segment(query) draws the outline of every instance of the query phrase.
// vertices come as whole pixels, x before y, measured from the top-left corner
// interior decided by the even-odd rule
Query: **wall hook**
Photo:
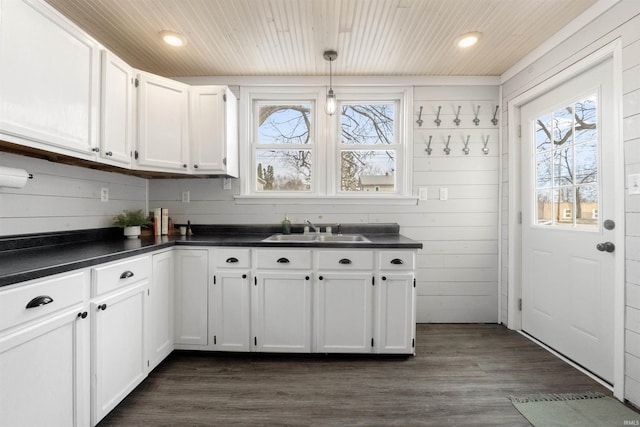
[[[483,137],[483,148],[482,150],[483,154],[487,155],[489,152],[488,144],[490,136],[489,134],[486,139],[485,141]]]
[[[425,150],[429,156],[432,152],[432,148],[430,147],[432,140],[432,135],[429,135],[429,139],[427,144],[427,148]]]
[[[498,123],[497,115],[499,107],[498,104],[495,109],[495,111],[492,119],[491,120],[491,121],[493,125],[497,125]]]
[[[417,123],[419,127],[422,127],[423,121],[421,118],[423,110],[423,106],[420,106],[417,122],[416,120],[416,124]]]
[[[455,119],[454,120],[455,125],[458,126],[460,125],[461,120],[459,119],[460,109],[461,111],[461,106],[458,106]]]
[[[468,147],[470,136],[471,135],[467,135],[466,141],[464,143],[463,153],[466,155],[468,155],[470,151],[470,149]]]
[[[446,155],[449,155],[451,151],[451,149],[449,147],[451,137],[452,136],[448,135],[447,142],[446,142],[444,150],[443,150]]]
[[[441,121],[439,117],[440,115],[441,110],[441,106],[438,106],[438,110],[437,112],[436,119],[434,121],[435,124],[439,127],[441,123]]]
[[[474,124],[477,126],[479,126],[480,120],[478,116],[479,116],[480,107],[482,106],[478,105],[477,108],[477,109],[474,114],[475,116],[473,120]]]

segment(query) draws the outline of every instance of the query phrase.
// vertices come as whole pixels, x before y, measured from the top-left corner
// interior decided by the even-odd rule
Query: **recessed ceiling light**
[[[186,44],[186,40],[184,36],[178,33],[171,31],[160,31],[160,35],[164,42],[172,46],[178,46],[176,47],[182,46]]]
[[[457,46],[461,48],[466,48],[475,45],[481,37],[481,33],[477,32],[470,32],[472,33],[467,33],[457,38],[456,41]]]

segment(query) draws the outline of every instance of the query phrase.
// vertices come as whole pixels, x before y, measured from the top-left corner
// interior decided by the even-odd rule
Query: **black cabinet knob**
[[[106,310],[107,306],[108,305],[104,303],[102,304],[97,306],[97,310],[99,311],[100,310],[104,310],[102,311]]]
[[[77,314],[77,317],[83,319],[85,319],[88,315],[89,314],[85,311],[86,312],[81,312]]]

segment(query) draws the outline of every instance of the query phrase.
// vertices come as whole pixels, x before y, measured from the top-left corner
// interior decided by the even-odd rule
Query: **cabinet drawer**
[[[85,270],[48,279],[33,281],[29,284],[19,285],[8,290],[0,292],[0,331],[75,305],[84,303],[85,287],[88,283],[88,271]],[[33,307],[27,308],[28,304]]]
[[[310,269],[312,265],[311,251],[305,250],[295,250],[291,248],[287,250],[257,250],[257,268],[262,269]]]
[[[149,277],[151,266],[150,257],[144,257],[140,258],[128,259],[103,265],[92,269],[92,297],[100,295]]]
[[[228,249],[215,249],[213,255],[215,268],[243,268],[245,269],[250,268],[251,262],[251,250],[247,248],[232,248]]]
[[[415,252],[411,251],[380,251],[380,263],[379,268],[382,270],[413,270],[415,266]]]
[[[329,251],[319,251],[318,256],[318,263],[319,269],[344,270],[372,270],[374,266],[373,259],[374,261],[373,251],[365,250],[345,250],[343,251],[335,250]]]

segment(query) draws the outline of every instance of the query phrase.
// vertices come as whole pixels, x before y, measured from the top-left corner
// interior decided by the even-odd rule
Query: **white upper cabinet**
[[[102,54],[101,130],[100,137],[99,161],[109,164],[128,168],[131,163],[131,152],[133,132],[133,112],[132,108],[133,92],[133,70],[129,65],[105,49]]]
[[[0,132],[5,140],[31,147],[93,160],[96,154],[91,150],[97,146],[99,99],[99,45],[49,6],[45,3],[32,0],[0,0]]]
[[[175,172],[188,173],[189,132],[188,128],[189,120],[188,108],[189,96],[189,86],[179,82],[140,71],[138,75],[137,102],[137,130],[136,169],[166,172]]]
[[[224,174],[234,177],[238,177],[238,123],[237,116],[238,112],[237,99],[227,86],[192,86],[191,91],[191,161],[192,173],[199,174]]]

